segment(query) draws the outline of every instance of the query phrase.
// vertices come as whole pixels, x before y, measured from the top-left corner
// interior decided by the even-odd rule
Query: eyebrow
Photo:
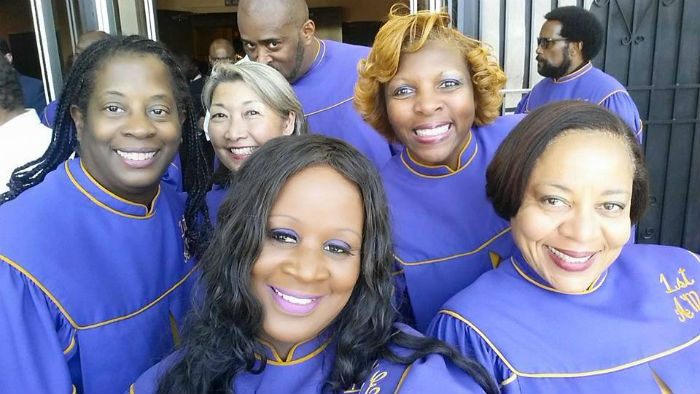
[[[126,95],[118,91],[117,91],[110,90],[103,93],[105,95],[113,95],[121,97],[126,97]],[[157,94],[152,96],[151,95],[150,99],[158,99],[165,100],[169,99],[167,94]]]
[[[296,217],[284,214],[271,214],[270,213],[269,218],[277,217],[281,217],[289,219],[296,222],[300,222],[300,220]],[[364,238],[356,231],[352,229],[348,228],[337,228],[339,229],[335,229],[335,231],[342,232],[348,232],[353,234],[357,236],[361,240]]]
[[[257,104],[262,104],[262,102],[258,100],[247,100],[242,103],[242,105]],[[225,108],[226,107],[224,103],[222,102],[215,102],[210,105],[215,106],[217,106]]]
[[[602,194],[603,196],[614,195],[624,194],[625,195],[630,195],[631,193],[630,191],[623,189],[607,189],[609,190],[605,190]],[[547,184],[541,184],[538,186],[547,186],[556,188],[568,193],[569,193],[573,192],[569,188],[560,184],[551,183]]]

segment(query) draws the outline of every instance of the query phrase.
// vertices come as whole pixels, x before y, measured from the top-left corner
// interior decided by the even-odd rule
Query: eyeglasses
[[[569,39],[565,38],[548,38],[538,37],[537,40],[538,47],[546,48],[550,48],[554,42],[561,41],[566,41]]]

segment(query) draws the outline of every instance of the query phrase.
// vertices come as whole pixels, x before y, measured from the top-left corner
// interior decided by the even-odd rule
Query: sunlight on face
[[[524,257],[534,270],[554,288],[561,291],[574,293],[584,291],[612,264],[629,238],[631,230],[630,209],[634,171],[631,154],[621,138],[607,133],[578,132],[573,130],[554,139],[539,158],[531,174],[521,207],[511,222],[513,236]]]
[[[359,276],[360,270],[364,215],[362,199],[357,185],[347,179],[329,166],[320,166],[305,169],[291,177],[283,187],[269,215],[266,238],[260,255],[254,265],[252,273],[252,288],[264,308],[263,334],[262,338],[273,344],[283,358],[294,344],[314,338],[324,330],[337,316],[348,302]]]

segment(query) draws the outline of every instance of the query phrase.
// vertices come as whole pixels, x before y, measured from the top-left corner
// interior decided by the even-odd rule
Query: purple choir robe
[[[335,358],[334,341],[329,329],[315,338],[295,345],[285,359],[281,358],[271,345],[262,342],[268,360],[265,369],[259,374],[244,372],[234,377],[232,384],[234,393],[257,394],[276,393],[305,394],[322,393],[324,384],[331,372]],[[363,383],[355,385],[347,389],[346,393],[400,393],[405,394],[456,393],[483,393],[481,387],[468,375],[439,355],[431,354],[407,366],[380,360]],[[181,357],[181,352],[176,352],[144,373],[129,389],[130,394],[156,393],[159,378]],[[403,331],[416,335],[421,335],[404,325],[398,325]],[[394,351],[402,355],[407,355],[408,349],[392,347]]]
[[[206,202],[211,223],[213,227],[217,225],[217,218],[219,207],[225,198],[228,191],[228,187],[224,187],[216,184],[214,184],[211,190],[207,193],[206,198]]]
[[[440,306],[452,296],[473,282],[479,275],[495,266],[501,257],[506,257],[514,254],[515,246],[509,231],[509,222],[499,217],[485,195],[485,171],[501,141],[524,116],[512,115],[497,118],[491,125],[472,127],[468,137],[468,141],[460,155],[460,167],[454,171],[445,166],[425,166],[416,162],[406,150],[392,158],[382,170],[382,176],[386,190],[391,214],[397,270],[395,277],[398,294],[406,287],[416,326],[420,331],[424,331]]]
[[[539,107],[551,102],[571,99],[582,100],[598,104],[620,116],[631,128],[635,133],[639,142],[642,143],[642,133],[643,125],[637,107],[627,91],[615,78],[605,73],[588,62],[587,64],[570,74],[555,80],[550,78],[546,78],[537,83],[529,93],[522,98],[517,107],[515,113],[528,113]]]
[[[520,254],[504,262],[496,269],[484,274],[472,285],[449,300],[431,325],[430,334],[450,343],[485,366],[500,384],[503,393],[700,393],[700,257],[675,246],[625,245],[620,256],[584,293],[566,294],[553,288],[531,269]]]
[[[25,191],[17,198],[0,206],[0,346],[0,392],[53,393],[107,393],[122,392],[143,372],[171,351],[177,336],[177,327],[190,305],[189,297],[195,271],[195,262],[188,258],[183,246],[184,198],[168,187],[161,186],[150,208],[123,199],[107,191],[89,175],[78,158],[62,163],[39,184]]]
[[[388,142],[368,124],[364,122],[353,106],[354,86],[357,79],[357,65],[360,60],[367,57],[370,48],[340,43],[329,40],[319,40],[320,48],[316,58],[307,72],[292,85],[303,107],[311,131],[348,142],[364,154],[379,168],[389,160],[391,152]]]

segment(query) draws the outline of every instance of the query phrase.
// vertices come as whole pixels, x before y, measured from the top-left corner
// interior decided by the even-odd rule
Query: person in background
[[[235,52],[233,44],[228,40],[224,38],[219,38],[214,40],[210,43],[209,52],[209,64],[212,69],[219,62],[227,62],[234,63],[242,58]]]
[[[178,327],[191,303],[189,290],[197,270],[196,259],[205,247],[211,230],[204,198],[211,184],[202,149],[193,131],[195,123],[186,81],[171,54],[160,43],[138,36],[110,36],[92,44],[76,59],[61,96],[51,142],[44,156],[13,172],[9,191],[0,196],[0,346],[0,392],[121,393],[145,370],[167,354],[179,340]],[[184,186],[188,199],[163,185],[161,178],[181,144],[185,146]]]
[[[487,170],[487,194],[498,214],[511,221],[511,230],[519,251],[496,269],[486,273],[446,303],[431,326],[430,333],[480,361],[500,384],[503,393],[700,393],[700,296],[700,257],[684,249],[669,246],[627,244],[632,224],[641,218],[647,205],[649,182],[641,149],[633,132],[621,118],[596,104],[577,101],[562,101],[545,105],[530,113],[503,142]]]
[[[398,141],[406,148],[383,167],[382,174],[391,212],[395,246],[397,290],[407,321],[415,321],[416,327],[423,332],[444,301],[468,285],[482,273],[492,268],[504,257],[512,254],[514,247],[507,222],[497,215],[483,194],[486,167],[501,142],[523,115],[499,116],[502,99],[500,91],[507,80],[487,46],[454,30],[448,14],[423,12],[411,15],[405,6],[392,6],[388,22],[379,30],[369,57],[360,64],[360,75],[355,91],[355,103],[363,118],[390,141]]]
[[[221,207],[217,230],[202,260],[201,293],[202,303],[193,309],[184,332],[182,348],[142,375],[130,389],[130,393],[336,393],[340,392],[397,393],[496,393],[496,387],[477,363],[455,355],[454,349],[395,322],[396,314],[391,302],[392,286],[391,274],[392,260],[391,234],[386,203],[380,178],[369,160],[345,142],[312,134],[303,136],[284,136],[273,139],[264,145],[243,164],[232,181],[231,190]]]
[[[304,0],[241,0],[239,4],[237,17],[240,34],[244,49],[249,59],[269,65],[277,70],[289,81],[302,104],[311,132],[341,139],[356,147],[380,168],[388,161],[392,154],[389,144],[369,125],[363,121],[352,105],[353,89],[357,76],[357,62],[368,55],[369,48],[320,39],[315,36],[315,24],[309,17],[308,6]]]
[[[74,53],[70,55],[65,65],[66,77],[75,60],[87,47],[105,37],[109,35],[107,33],[97,30],[99,31],[89,31],[82,34],[77,40]],[[56,111],[58,104],[58,98],[57,100],[52,101],[39,113],[40,115],[41,122],[48,127],[53,127],[56,115]]]
[[[37,114],[41,114],[46,104],[46,98],[44,92],[43,82],[39,79],[27,76],[18,72],[19,79],[24,99],[24,108],[33,108]],[[0,37],[0,54],[11,64],[13,64],[14,57],[6,40]]]
[[[522,98],[514,113],[528,113],[541,106],[554,101],[572,99],[582,100],[598,104],[614,112],[627,122],[634,131],[640,143],[642,142],[642,123],[637,107],[627,91],[616,79],[592,65],[591,60],[599,51],[603,43],[603,29],[600,23],[592,13],[580,7],[568,6],[554,9],[545,15],[546,20],[539,33],[536,59],[538,73],[545,78],[533,87],[531,91]]]
[[[13,171],[17,168],[42,156],[51,141],[51,130],[41,124],[37,115],[33,109],[25,109],[23,103],[22,89],[17,74],[12,66],[4,57],[0,57],[0,195],[8,190],[7,184]]]
[[[235,64],[223,62],[216,64],[204,88],[202,100],[211,116],[208,126],[208,134],[217,158],[221,164],[214,174],[214,186],[207,196],[207,202],[212,223],[215,223],[219,206],[230,185],[231,173],[237,171],[246,160],[270,139],[284,135],[300,135],[308,133],[308,126],[302,114],[302,108],[292,88],[280,73],[266,65],[254,62],[242,62]]]

